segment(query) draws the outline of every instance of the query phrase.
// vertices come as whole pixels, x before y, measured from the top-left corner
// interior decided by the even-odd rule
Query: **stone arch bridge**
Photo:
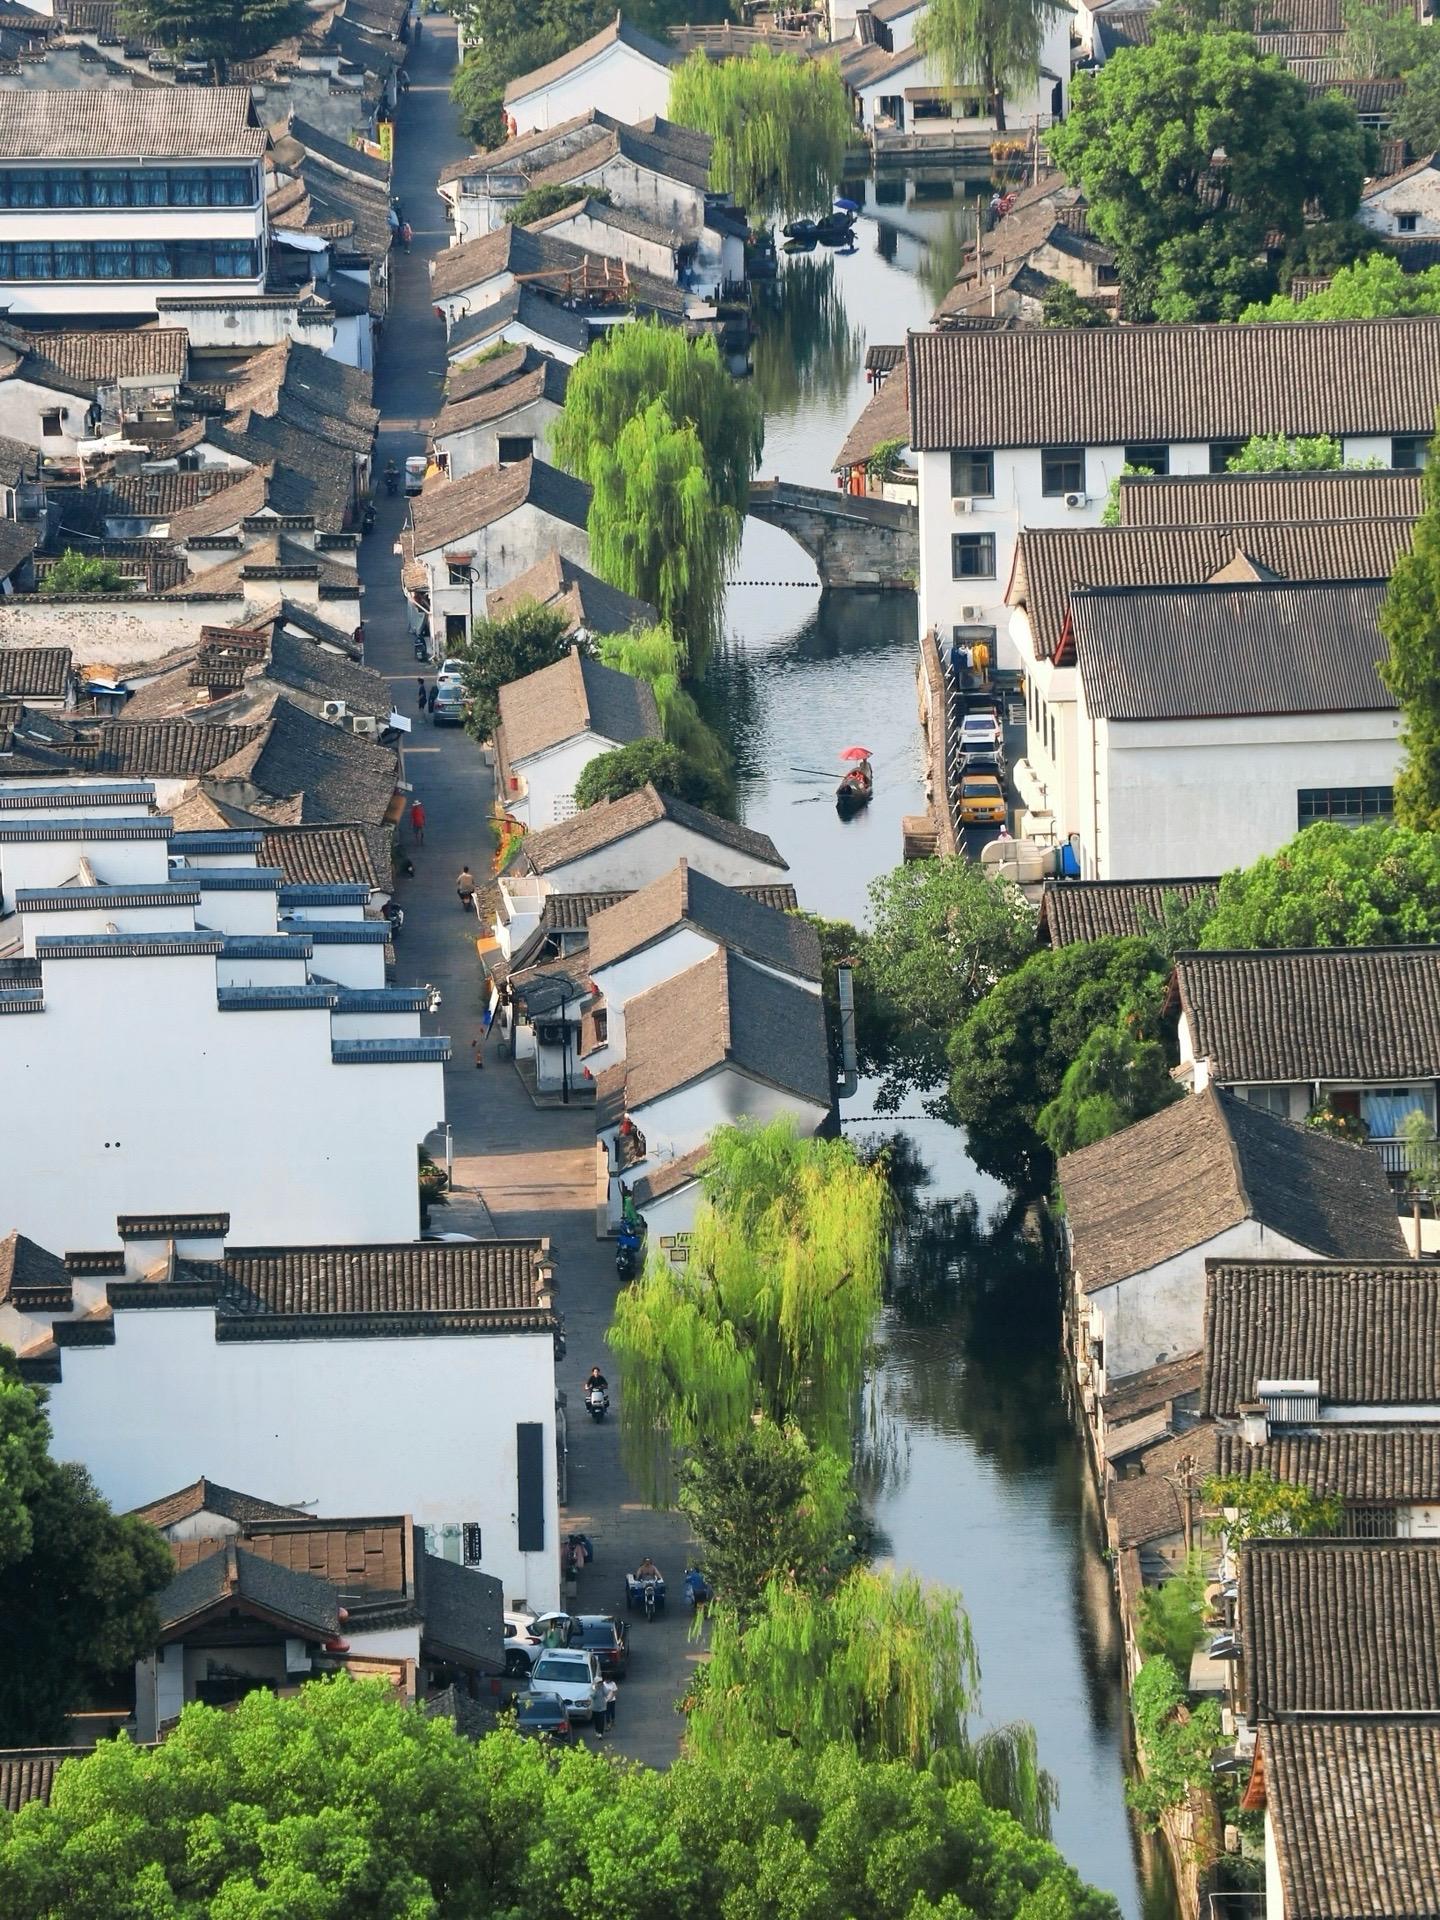
[[[748,511],[757,518],[783,529],[810,555],[826,588],[912,589],[917,585],[919,561],[918,508],[913,505],[778,481],[752,483]]]

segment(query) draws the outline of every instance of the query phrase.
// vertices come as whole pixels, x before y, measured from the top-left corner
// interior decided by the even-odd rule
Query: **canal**
[[[876,1525],[894,1563],[960,1590],[973,1623],[982,1669],[984,1723],[1027,1721],[1036,1728],[1040,1761],[1059,1785],[1053,1837],[1086,1879],[1114,1893],[1129,1920],[1168,1912],[1162,1885],[1146,1891],[1125,1805],[1118,1636],[1085,1466],[1063,1402],[1055,1276],[1008,1217],[1008,1195],[969,1163],[960,1132],[925,1114],[917,1096],[901,1116],[874,1115],[874,1087],[864,1082],[842,1116],[853,1138],[904,1132],[924,1169],[882,1325],[869,1401],[863,1470]],[[706,669],[705,705],[732,743],[744,820],[772,835],[790,863],[805,906],[828,916],[863,921],[869,880],[899,862],[902,815],[923,811],[914,596],[853,593],[821,599],[808,558],[783,532],[751,520],[727,606],[727,635]],[[832,461],[867,396],[864,349],[923,326],[956,272],[962,227],[986,183],[898,173],[846,185],[864,203],[854,252],[793,255],[763,299],[753,367],[767,416],[763,476],[830,487]],[[842,825],[831,802],[841,749],[856,743],[873,749],[877,791],[871,807]]]

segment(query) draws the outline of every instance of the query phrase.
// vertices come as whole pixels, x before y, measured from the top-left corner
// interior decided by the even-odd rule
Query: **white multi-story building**
[[[34,781],[0,785],[0,1012],[0,1220],[51,1249],[112,1246],[117,1215],[225,1209],[242,1244],[412,1241],[420,1229],[415,1149],[443,1118],[446,1037],[420,1033],[421,1014],[435,1006],[433,991],[385,985],[386,922],[367,917],[368,886],[289,886],[280,870],[256,865],[258,835],[236,835],[246,863],[210,865],[213,853],[171,848],[172,821],[156,811],[150,782]]]
[[[173,86],[138,89],[47,91],[8,89],[0,95],[0,299],[13,317],[154,314],[161,297],[244,298],[264,293],[267,259],[263,167],[266,133],[255,119],[248,87]]]
[[[1128,465],[1171,475],[1220,472],[1252,435],[1334,436],[1347,460],[1410,468],[1422,463],[1440,397],[1440,319],[1429,317],[1262,326],[1201,325],[1082,329],[969,329],[911,334],[906,345],[910,441],[919,469],[921,625],[942,638],[998,638],[1001,664],[1020,664],[1006,634],[1005,597],[1021,530],[1031,527],[1101,524],[1110,485]]]
[[[520,75],[508,84],[504,98],[505,113],[511,136],[551,128],[590,108],[601,107],[618,121],[632,124],[667,111],[672,70],[677,58],[675,49],[628,25],[618,11],[613,21],[601,31],[542,68]]]

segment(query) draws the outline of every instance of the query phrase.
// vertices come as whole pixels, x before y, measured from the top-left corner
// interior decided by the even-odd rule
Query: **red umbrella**
[[[871,750],[862,746],[851,746],[843,749],[839,757],[843,760],[850,761],[863,761],[871,758]]]

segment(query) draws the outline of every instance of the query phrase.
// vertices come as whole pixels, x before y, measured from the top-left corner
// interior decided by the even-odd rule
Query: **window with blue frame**
[[[176,166],[93,168],[64,166],[0,168],[0,208],[12,210],[47,209],[109,209],[163,207],[237,207],[258,205],[260,191],[258,170],[251,166]]]
[[[261,272],[258,247],[242,240],[78,240],[19,242],[0,242],[0,281],[54,281],[209,280],[257,278]]]

